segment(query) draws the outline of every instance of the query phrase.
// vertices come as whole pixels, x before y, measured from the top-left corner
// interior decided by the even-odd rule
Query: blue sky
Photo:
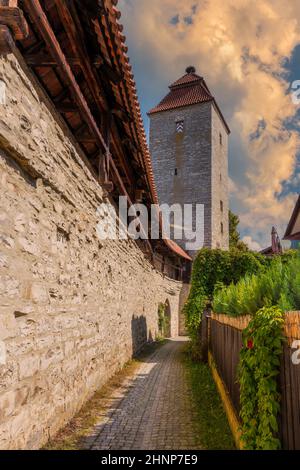
[[[212,92],[215,96],[232,130],[229,152],[229,163],[231,198],[231,208],[241,216],[241,234],[253,248],[263,247],[269,244],[271,227],[275,225],[282,236],[300,188],[299,136],[300,108],[291,102],[290,84],[294,80],[300,80],[300,11],[298,0],[291,0],[283,6],[282,0],[225,0],[126,0],[120,0],[118,6],[122,13],[121,19],[129,48],[129,54],[133,67],[147,133],[149,123],[146,113],[168,92],[168,85],[184,74],[186,66],[194,64],[199,75],[204,76]]]

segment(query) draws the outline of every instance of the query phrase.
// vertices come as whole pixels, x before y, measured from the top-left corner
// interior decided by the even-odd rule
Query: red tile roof
[[[203,78],[194,73],[186,73],[186,74],[171,85],[170,86],[169,88],[171,89],[178,86],[183,85],[191,84],[195,82],[198,82],[203,80]]]
[[[174,241],[167,238],[163,238],[165,243],[169,248],[170,249],[178,255],[190,261],[192,261],[192,258],[177,244]]]
[[[151,114],[149,115],[159,112],[174,109],[200,103],[206,102],[213,101],[213,97],[203,84],[203,79],[200,77],[197,78],[186,75],[180,79],[172,85],[170,87],[170,93],[154,108],[147,114]]]
[[[187,73],[169,86],[170,92],[161,100],[159,104],[148,112],[148,116],[156,113],[179,108],[206,102],[212,102],[221,118],[229,134],[230,130],[213,96],[207,86],[204,79],[195,73],[195,69],[193,67],[189,67],[186,71]]]

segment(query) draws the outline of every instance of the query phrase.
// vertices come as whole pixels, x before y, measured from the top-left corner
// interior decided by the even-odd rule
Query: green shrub
[[[280,396],[277,383],[279,372],[284,338],[283,334],[284,316],[282,311],[277,307],[266,307],[257,312],[243,333],[243,348],[241,352],[239,369],[240,393],[242,429],[242,439],[245,449],[252,450],[276,450],[281,446],[278,437],[278,414],[280,410]]]
[[[184,311],[186,318],[186,323],[190,338],[196,342],[198,339],[198,332],[201,321],[201,316],[206,306],[212,301],[215,294],[231,283],[235,283],[242,277],[249,273],[255,273],[259,272],[265,268],[265,258],[259,254],[251,252],[242,252],[236,249],[228,251],[205,249],[201,249],[194,262],[191,283],[191,291],[185,306]]]
[[[267,267],[256,274],[247,275],[235,284],[218,289],[214,295],[213,310],[217,313],[226,314],[230,316],[253,315],[260,309],[266,306],[279,306],[283,311],[296,310],[300,308],[300,256],[294,254],[289,257],[277,257],[272,260]]]

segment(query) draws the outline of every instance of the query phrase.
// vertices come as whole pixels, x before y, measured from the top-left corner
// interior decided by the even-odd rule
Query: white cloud
[[[255,241],[253,240],[251,236],[244,236],[242,240],[251,250],[256,251],[261,251],[262,249],[261,245]]]

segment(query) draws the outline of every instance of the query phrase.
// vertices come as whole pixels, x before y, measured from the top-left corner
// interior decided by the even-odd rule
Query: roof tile
[[[212,101],[214,99],[207,87],[202,77],[199,76],[194,73],[187,73],[182,77],[171,85],[169,94],[154,108],[147,114],[152,114],[159,112],[200,103]]]
[[[166,111],[201,103],[212,102],[224,123],[224,124],[229,135],[230,130],[222,113],[216,102],[214,97],[209,90],[205,81],[202,77],[196,74],[194,67],[189,67],[186,74],[169,86],[170,91],[160,102],[157,106],[151,109],[147,114],[150,115],[160,112]]]

